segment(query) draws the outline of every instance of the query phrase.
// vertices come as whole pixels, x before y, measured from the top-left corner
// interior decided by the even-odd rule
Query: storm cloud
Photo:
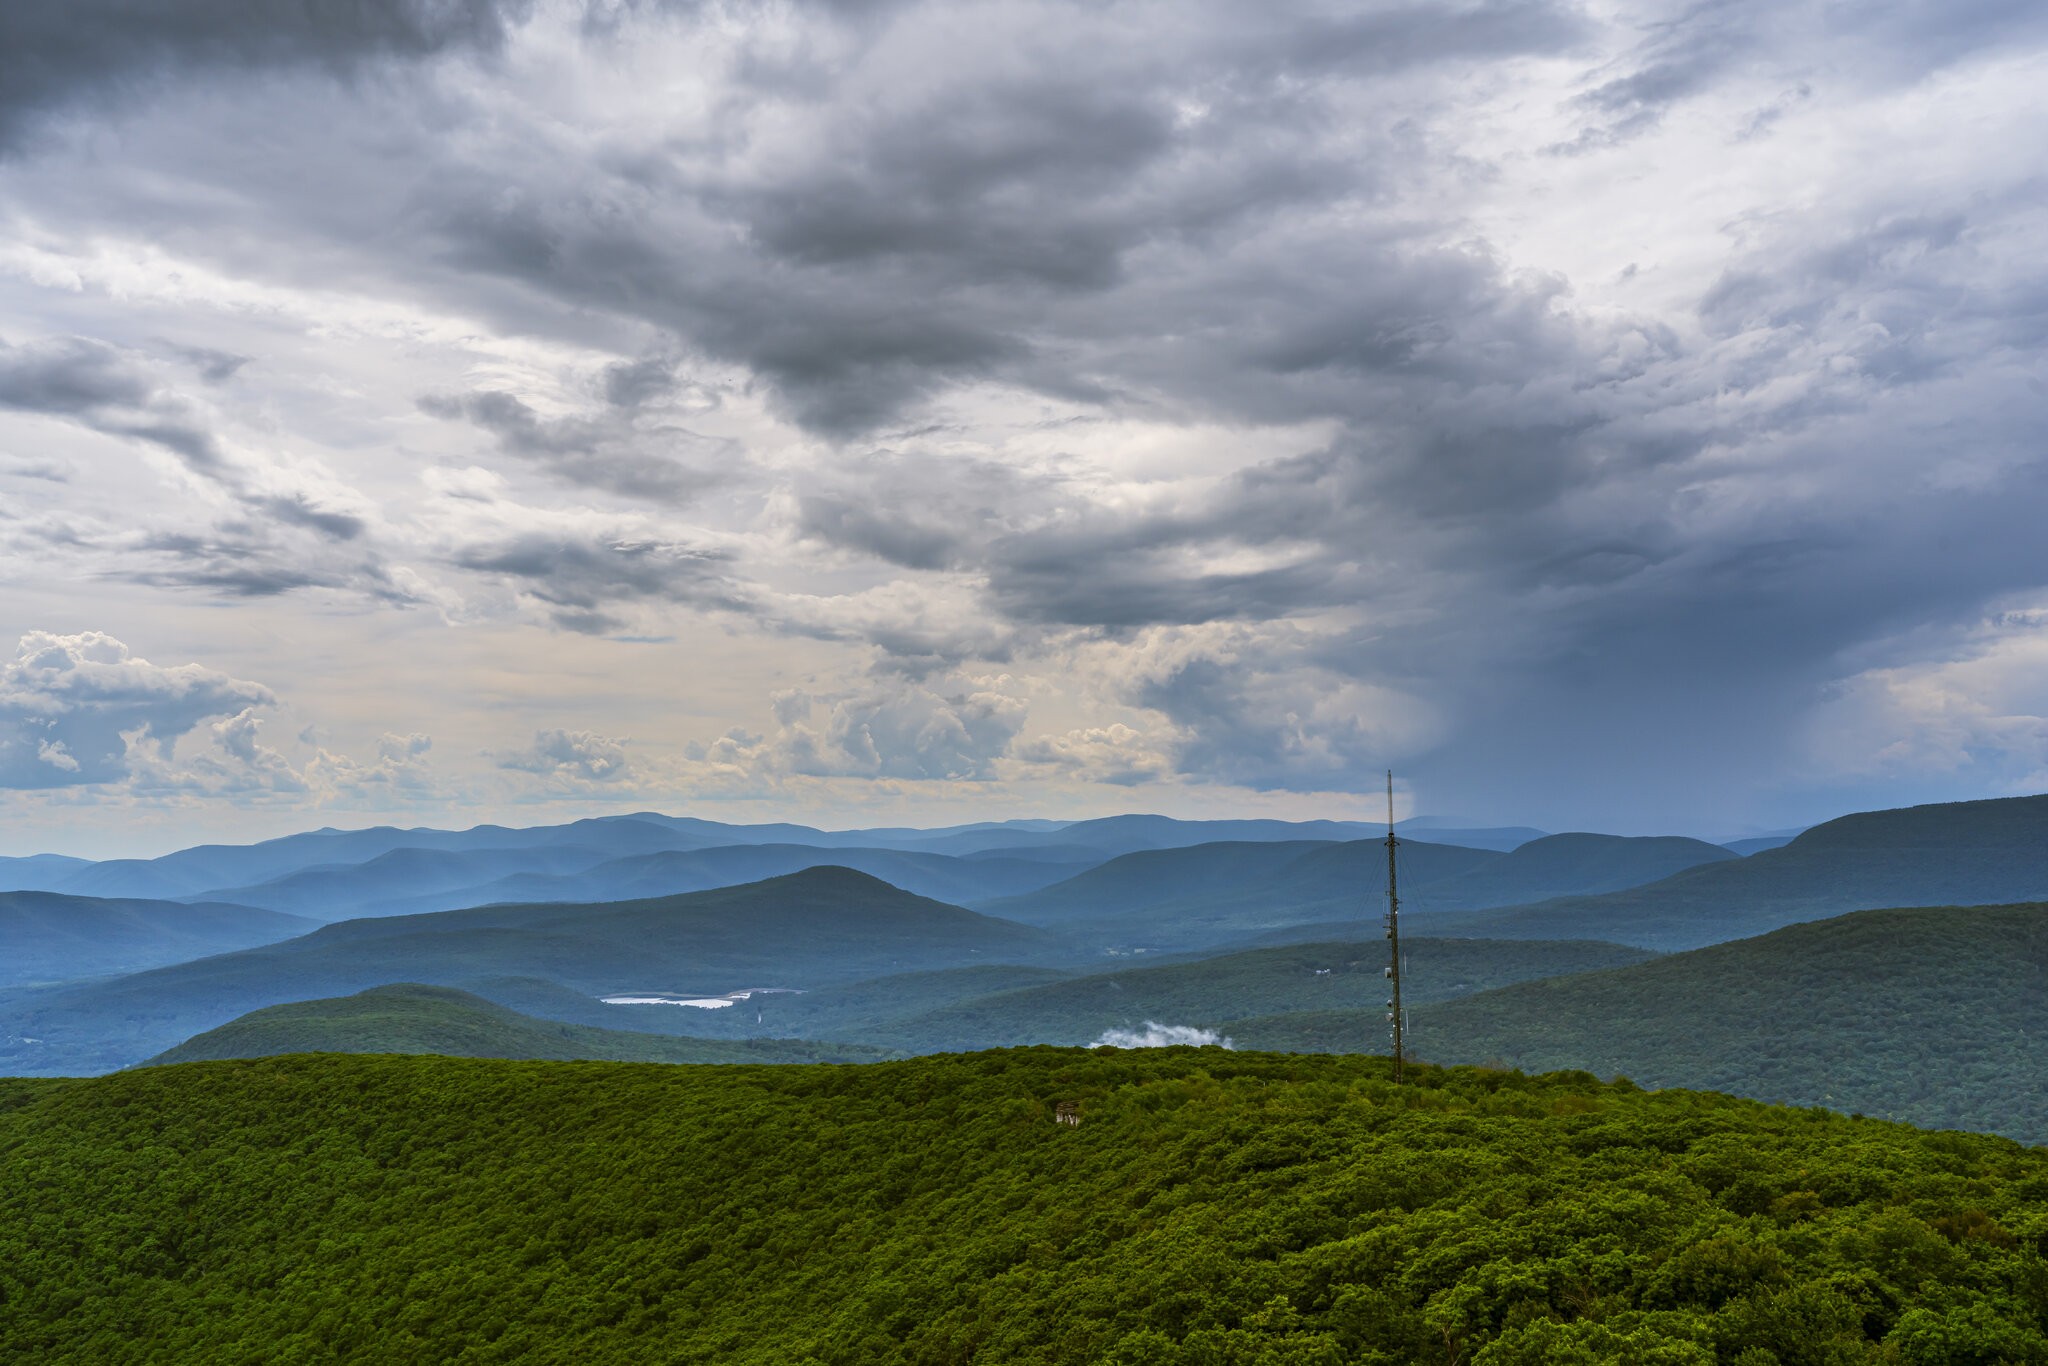
[[[1048,802],[1219,794],[1304,812],[1397,764],[1421,795],[1485,820],[1733,831],[1827,814],[1830,805],[2020,789],[2040,772],[2043,562],[2047,202],[2022,147],[2040,123],[2048,21],[2022,4],[1634,3],[1598,12],[1549,0],[1251,10],[1228,4],[532,5],[385,1],[352,6],[33,7],[0,23],[0,293],[15,320],[0,353],[0,538],[9,572],[59,602],[84,577],[137,603],[203,601],[340,640],[395,631],[478,632],[501,731],[473,736],[481,781],[535,774],[631,800],[645,783],[819,782],[837,793],[1004,784]],[[507,685],[512,638],[541,675],[602,702]],[[107,516],[108,490],[148,486],[132,518]],[[573,674],[602,645],[630,680]]]

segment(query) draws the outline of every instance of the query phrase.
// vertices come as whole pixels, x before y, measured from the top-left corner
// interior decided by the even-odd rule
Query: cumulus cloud
[[[21,637],[13,659],[0,668],[0,787],[48,788],[120,782],[146,766],[157,770],[178,741],[208,721],[224,717],[214,729],[226,752],[262,761],[254,747],[254,709],[277,704],[269,688],[194,664],[159,666],[134,654],[124,643],[97,631],[64,636],[35,630]]]
[[[305,782],[325,799],[385,800],[443,796],[429,758],[433,739],[425,733],[384,733],[377,742],[375,759],[367,762],[320,747],[303,769]]]
[[[1088,782],[1130,787],[1160,780],[1174,772],[1173,756],[1154,739],[1120,721],[1107,726],[1078,728],[1056,735],[1037,737],[1014,746],[1012,753],[1019,764],[1048,767],[1061,775]]]
[[[1213,1030],[1181,1025],[1164,1025],[1147,1020],[1142,1030],[1110,1029],[1103,1032],[1091,1046],[1129,1049],[1180,1046],[1234,1048],[1232,1041]]]
[[[536,732],[531,745],[519,750],[494,755],[500,768],[591,783],[614,783],[627,777],[631,771],[623,741],[584,730],[549,729]]]
[[[999,762],[1027,717],[1027,704],[1000,689],[1006,678],[946,693],[913,683],[847,695],[819,697],[802,690],[788,690],[774,696],[775,732],[765,736],[737,729],[712,742],[692,744],[685,757],[714,770],[761,775],[794,774],[815,777],[859,777],[921,781],[972,781],[996,778]]]

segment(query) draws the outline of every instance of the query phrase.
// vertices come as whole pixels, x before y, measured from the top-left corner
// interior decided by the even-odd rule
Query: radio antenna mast
[[[1384,973],[1389,984],[1388,1019],[1391,1027],[1393,1078],[1397,1084],[1403,1080],[1405,1059],[1401,972],[1402,967],[1398,919],[1399,905],[1396,876],[1396,852],[1399,842],[1395,834],[1392,775],[1387,771],[1387,801],[1388,827],[1385,842],[1387,853],[1387,909],[1385,922],[1390,961]]]

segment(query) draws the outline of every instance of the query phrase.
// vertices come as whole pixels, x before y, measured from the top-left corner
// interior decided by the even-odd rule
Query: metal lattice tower
[[[1398,919],[1399,909],[1396,874],[1396,853],[1399,842],[1395,834],[1392,775],[1390,769],[1387,774],[1387,797],[1388,831],[1384,842],[1387,852],[1387,907],[1385,923],[1389,954],[1385,976],[1389,984],[1387,1016],[1391,1029],[1393,1076],[1397,1084],[1403,1080],[1405,1063],[1404,1016],[1401,985],[1401,956]]]

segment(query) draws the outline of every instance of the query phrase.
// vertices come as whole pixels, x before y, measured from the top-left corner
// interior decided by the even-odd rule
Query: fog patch
[[[1094,1047],[1143,1048],[1183,1046],[1234,1048],[1232,1041],[1213,1030],[1177,1025],[1164,1025],[1147,1020],[1142,1030],[1110,1029],[1103,1032],[1094,1042]]]

